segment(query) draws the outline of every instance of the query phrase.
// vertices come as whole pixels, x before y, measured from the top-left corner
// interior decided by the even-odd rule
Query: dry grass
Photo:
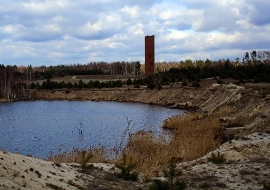
[[[138,133],[133,135],[124,153],[135,162],[139,171],[143,173],[148,177],[153,177],[156,173],[161,171],[165,168],[169,161],[172,157],[177,158],[179,162],[184,161],[192,160],[200,157],[204,155],[217,147],[220,143],[219,138],[217,138],[216,133],[219,128],[219,124],[217,119],[208,117],[203,117],[199,114],[193,114],[186,116],[181,116],[175,117],[167,121],[167,126],[172,129],[174,134],[170,142],[167,142],[163,136],[156,138],[150,133]]]
[[[242,112],[238,112],[233,119],[232,119],[228,122],[228,126],[226,127],[242,127],[251,123],[252,123],[257,116],[258,115],[254,115],[250,116],[246,114],[245,114]]]
[[[90,162],[94,163],[105,162],[106,160],[106,150],[103,146],[97,148],[91,147],[87,150],[83,150],[75,148],[72,149],[72,151],[67,151],[56,155],[52,155],[46,160],[51,161],[58,163],[80,163],[82,159],[82,152],[85,151],[86,151],[88,155],[90,154],[94,156],[90,159]]]
[[[180,125],[183,125],[187,123],[188,122],[194,121],[195,120],[199,120],[203,118],[203,115],[199,113],[191,113],[193,114],[183,115],[179,115],[173,116],[173,117],[168,119],[163,122],[163,128],[174,130],[179,128]]]
[[[166,121],[166,126],[171,129],[174,129],[173,134],[170,140],[163,135],[156,137],[151,132],[141,131],[138,132],[129,136],[128,144],[124,149],[122,153],[128,160],[132,160],[132,163],[136,164],[136,169],[147,177],[153,177],[164,170],[167,167],[168,163],[173,157],[180,162],[185,161],[192,160],[200,157],[211,151],[220,145],[220,140],[217,135],[219,128],[218,118],[203,117],[203,115],[195,113],[183,116],[177,116]],[[75,162],[79,163],[81,160],[81,150],[73,149],[72,151],[60,154],[49,158],[50,161],[59,162]],[[94,156],[90,162],[105,162],[107,152],[103,146],[99,148],[91,148],[87,151]],[[115,162],[121,162],[120,159]]]
[[[213,114],[218,117],[224,117],[228,116],[234,111],[232,107],[233,106],[227,105],[223,105],[221,106],[215,110]]]

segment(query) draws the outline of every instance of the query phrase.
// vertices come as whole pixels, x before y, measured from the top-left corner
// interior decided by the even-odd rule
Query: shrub
[[[81,153],[81,159],[80,163],[82,168],[85,169],[89,169],[92,167],[87,165],[87,164],[93,157],[94,156],[90,153],[91,154],[88,153],[87,155],[87,153],[84,149]]]
[[[125,180],[137,181],[136,180],[138,179],[139,173],[136,171],[134,171],[136,165],[132,162],[132,160],[129,161],[129,163],[127,163],[127,156],[125,155],[123,155],[123,162],[120,164],[116,164],[116,167],[120,169],[120,173],[117,173],[116,176]]]
[[[270,183],[264,183],[263,186],[264,190],[270,190]]]
[[[164,181],[156,179],[154,181],[153,179],[151,186],[150,185],[149,190],[168,190],[170,187],[168,182],[166,181]]]
[[[187,86],[188,84],[188,82],[187,81],[183,81],[182,84],[182,86]]]
[[[155,84],[151,82],[151,84],[150,82],[147,86],[147,88],[153,90],[155,88]]]
[[[174,186],[176,187],[173,189],[184,190],[186,187],[186,182],[182,181],[176,181]]]
[[[219,79],[217,79],[217,83],[220,84],[225,84],[225,82],[223,80]]]
[[[211,187],[212,186],[208,183],[205,182],[201,184],[199,186],[200,189],[207,189]]]
[[[139,84],[135,84],[134,87],[135,88],[140,88],[140,85]]]
[[[177,170],[176,167],[176,158],[171,158],[170,163],[169,161],[168,169],[167,169],[163,171],[164,175],[168,180],[171,186],[174,184],[175,179],[181,175],[182,175],[181,171]]]
[[[157,88],[158,90],[162,89],[162,87],[160,83],[158,83]]]
[[[192,83],[192,87],[197,87],[195,88],[200,87],[200,83],[196,81],[195,81],[193,82]]]
[[[226,162],[226,159],[224,155],[219,153],[219,151],[217,155],[213,153],[212,153],[210,158],[208,158],[208,162],[209,161],[215,164],[221,164]]]
[[[129,85],[127,86],[132,85],[132,80],[129,78],[128,77],[126,84]]]
[[[182,172],[176,169],[176,165],[177,159],[173,157],[174,158],[171,158],[167,169],[163,171],[164,175],[164,176],[166,179],[166,181],[158,180],[157,179],[152,182],[152,184],[149,189],[152,190],[173,190],[182,190],[186,188],[186,182],[182,181],[181,182],[178,178],[181,174],[182,176]]]

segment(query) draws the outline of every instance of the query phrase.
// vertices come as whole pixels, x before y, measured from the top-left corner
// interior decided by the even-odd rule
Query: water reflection
[[[91,146],[96,146],[101,144],[108,148],[112,148],[121,142],[123,134],[129,124],[130,132],[135,132],[139,130],[151,130],[156,134],[161,132],[161,127],[162,121],[170,116],[183,113],[181,110],[174,110],[151,105],[146,105],[131,103],[101,102],[82,101],[34,101],[30,102],[0,103],[0,148],[13,152],[18,152],[22,154],[30,154],[37,157],[44,157],[48,156],[50,152],[54,154],[59,153],[59,149],[76,147],[83,148]]]

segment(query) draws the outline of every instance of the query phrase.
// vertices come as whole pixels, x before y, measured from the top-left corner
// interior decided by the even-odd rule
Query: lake
[[[151,131],[155,134],[163,132],[162,127],[162,121],[169,117],[179,114],[183,114],[183,110],[171,109],[158,106],[133,103],[105,102],[81,101],[31,101],[25,102],[0,103],[0,148],[8,151],[25,155],[29,154],[39,158],[46,158],[51,153],[56,154],[62,151],[67,150],[73,147],[84,148],[102,145],[108,148],[112,148],[121,142],[125,131],[129,126],[130,132],[135,132],[139,130],[144,130]]]

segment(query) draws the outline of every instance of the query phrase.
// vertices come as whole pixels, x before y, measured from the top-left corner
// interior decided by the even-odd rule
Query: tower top
[[[145,74],[148,75],[154,74],[154,70],[155,56],[155,42],[154,37],[155,39],[154,35],[148,36],[149,35],[145,36]]]

